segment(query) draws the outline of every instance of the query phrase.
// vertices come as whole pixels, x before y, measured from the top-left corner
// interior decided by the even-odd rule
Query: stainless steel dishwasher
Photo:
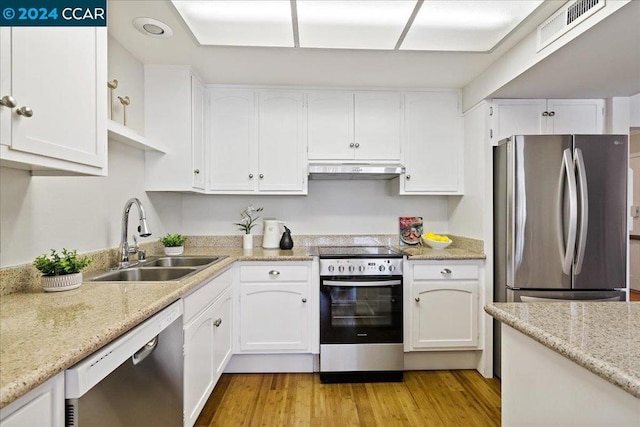
[[[182,303],[178,301],[72,367],[65,371],[66,426],[76,427],[99,426],[169,426],[174,427],[183,425],[183,372]]]

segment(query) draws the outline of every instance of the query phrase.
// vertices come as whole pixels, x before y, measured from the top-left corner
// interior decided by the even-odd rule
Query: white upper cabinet
[[[288,91],[261,91],[258,95],[259,104],[258,117],[258,186],[259,192],[306,192],[305,143],[305,136],[303,106],[304,97],[302,92]]]
[[[209,182],[208,189],[211,193],[234,194],[258,193],[265,194],[306,194],[307,188],[305,149],[306,149],[304,103],[304,92],[284,90],[263,90],[215,88],[210,90],[211,104],[209,145],[210,143]]]
[[[253,90],[223,89],[210,90],[211,105],[210,118],[210,133],[209,142],[210,146],[209,177],[209,190],[215,192],[219,191],[240,192],[252,192],[255,187],[254,183],[257,178],[252,166],[256,160],[254,145],[254,113],[255,103]]]
[[[36,171],[47,170],[47,174],[62,174],[73,173],[95,175],[107,175],[107,28],[16,27],[0,29],[0,98],[7,97],[0,109],[0,156],[3,165]]]
[[[494,99],[492,106],[492,140],[495,145],[501,140],[512,135],[525,134],[598,134],[604,133],[604,100],[599,99]]]
[[[353,91],[309,91],[308,96],[308,130],[309,160],[399,161],[401,152],[400,147],[402,102],[400,92]]]
[[[206,134],[205,114],[208,103],[208,95],[202,84],[187,66],[145,65],[145,130],[147,138],[161,145],[166,153],[146,151],[145,171],[146,189],[150,191],[197,191],[202,188],[206,167],[203,160],[206,147],[204,143]]]
[[[406,170],[404,176],[400,176],[400,194],[455,194],[461,191],[462,149],[462,118],[458,109],[458,92],[448,91],[440,92],[423,92],[409,93],[405,94],[404,157],[403,163]]]

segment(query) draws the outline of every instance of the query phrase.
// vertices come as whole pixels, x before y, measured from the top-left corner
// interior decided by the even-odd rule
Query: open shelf
[[[165,154],[165,150],[151,143],[143,136],[134,130],[126,127],[123,125],[112,120],[108,120],[108,138],[141,150],[161,152]]]

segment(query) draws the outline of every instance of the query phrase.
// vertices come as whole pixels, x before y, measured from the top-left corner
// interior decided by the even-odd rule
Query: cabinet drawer
[[[203,285],[191,294],[184,298],[184,306],[183,323],[187,324],[188,321],[218,298],[224,290],[232,285],[233,277],[231,269],[226,271]]]
[[[305,265],[261,265],[257,266],[240,266],[240,282],[293,282],[308,281],[309,267]]]
[[[461,265],[441,263],[443,264],[431,265],[413,265],[413,280],[446,280],[469,279],[478,279],[478,265]]]

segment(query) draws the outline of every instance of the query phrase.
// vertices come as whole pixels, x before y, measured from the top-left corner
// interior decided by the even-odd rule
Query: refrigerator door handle
[[[560,250],[560,254],[562,258],[562,268],[564,274],[570,275],[573,262],[573,257],[575,248],[577,229],[577,194],[576,181],[574,171],[574,163],[572,153],[570,149],[565,149],[563,153],[562,167],[560,173],[560,182],[558,198],[558,229]],[[564,210],[565,200],[562,183],[566,178],[568,194],[568,200],[566,200],[569,206],[569,222],[567,235],[565,243],[564,230]]]
[[[581,201],[580,206],[581,211],[580,216],[580,228],[577,243],[575,262],[574,274],[580,274],[583,263],[585,252],[587,236],[589,214],[588,209],[589,205],[588,198],[588,192],[586,172],[582,151],[577,147],[575,150],[575,163],[579,182],[580,196]]]

